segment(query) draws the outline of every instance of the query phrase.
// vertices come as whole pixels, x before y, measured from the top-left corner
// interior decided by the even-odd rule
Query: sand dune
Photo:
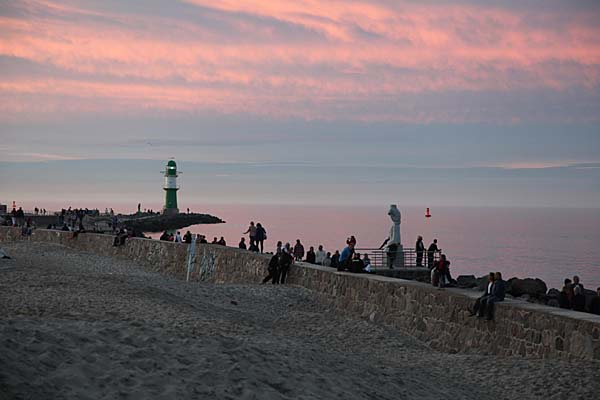
[[[592,398],[600,392],[597,363],[555,361],[445,354],[434,351],[400,332],[340,313],[325,303],[316,301],[308,290],[283,286],[190,284],[147,272],[133,263],[75,251],[55,245],[22,242],[2,245],[15,260],[1,260],[0,271],[0,397],[8,399],[172,399],[195,398],[243,399],[439,399]]]

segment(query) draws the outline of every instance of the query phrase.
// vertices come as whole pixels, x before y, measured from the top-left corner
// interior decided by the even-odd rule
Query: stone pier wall
[[[308,288],[322,298],[332,302],[340,309],[367,318],[376,323],[388,324],[421,340],[434,348],[442,351],[552,358],[600,360],[600,316],[559,309],[513,300],[498,304],[495,322],[489,322],[469,317],[467,310],[479,293],[468,290],[452,289],[439,290],[427,284],[372,275],[343,273],[328,268],[300,263],[292,267],[288,283]],[[80,250],[137,261],[149,270],[185,280],[188,245],[145,239],[129,239],[124,246],[114,247],[112,235],[82,234],[75,238],[70,232],[36,230],[31,237],[22,240],[19,229],[0,227],[0,241],[25,240],[56,243]],[[267,273],[269,257],[233,248],[198,244],[191,280],[203,280],[218,283],[258,283]]]

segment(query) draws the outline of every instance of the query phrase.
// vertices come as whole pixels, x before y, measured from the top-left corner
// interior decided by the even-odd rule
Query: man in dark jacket
[[[501,272],[495,272],[495,280],[492,286],[492,292],[486,303],[486,317],[489,321],[493,319],[494,313],[495,303],[503,301],[505,297],[506,287],[506,282],[502,278]]]
[[[276,253],[272,257],[269,263],[268,270],[268,275],[263,279],[262,283],[264,284],[271,280],[273,284],[278,284],[279,282],[279,273],[280,255]]]

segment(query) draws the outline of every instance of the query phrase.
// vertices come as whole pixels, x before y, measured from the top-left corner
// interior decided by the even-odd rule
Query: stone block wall
[[[376,323],[388,324],[419,339],[435,349],[448,352],[468,352],[487,354],[596,360],[600,362],[600,316],[559,309],[513,300],[498,304],[495,321],[489,322],[468,316],[468,309],[480,294],[469,290],[453,289],[440,290],[427,284],[372,275],[337,272],[330,268],[298,263],[290,269],[289,284],[305,287],[342,310],[367,318]],[[112,235],[82,234],[73,239],[71,232],[50,231],[38,229],[27,240],[49,242],[99,254],[133,260],[143,265],[150,271],[185,279],[188,245],[145,239],[129,239],[124,246],[114,247]],[[223,283],[259,283],[267,273],[269,256],[223,246],[198,244],[191,279]],[[0,227],[0,241],[22,240],[19,229]]]

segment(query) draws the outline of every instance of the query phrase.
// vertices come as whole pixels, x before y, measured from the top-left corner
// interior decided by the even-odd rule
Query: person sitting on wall
[[[169,241],[169,233],[166,231],[165,230],[161,236],[160,236],[159,240],[164,241]]]
[[[572,306],[573,310],[578,311],[585,312],[586,300],[584,288],[580,281],[578,276],[573,276],[573,289]]]
[[[343,249],[341,254],[340,255],[338,265],[337,267],[338,271],[343,271],[347,269],[352,259],[352,255],[354,252],[354,246],[352,243],[348,243],[348,245]]]
[[[328,253],[326,253],[323,247],[323,245],[319,245],[318,248],[318,250],[314,253],[316,254],[315,259],[315,263],[318,265],[323,265],[325,259]]]
[[[329,252],[327,252],[325,257],[323,260],[322,265],[327,267],[331,267],[332,265],[332,260],[331,253]]]
[[[492,287],[492,292],[486,303],[485,312],[487,320],[493,320],[494,316],[495,303],[504,301],[506,290],[506,282],[502,278],[502,274],[496,271],[494,283]]]
[[[306,254],[306,262],[312,264],[316,264],[316,254],[313,246],[310,246],[309,250]]]
[[[223,236],[221,236],[221,237],[217,243],[218,244],[224,246],[226,246],[226,242]]]
[[[360,257],[360,253],[354,253],[348,267],[349,271],[353,273],[362,273],[366,272],[364,270],[365,266],[363,262]]]
[[[572,303],[573,292],[572,281],[567,278],[564,280],[564,284],[558,297],[559,307],[565,309],[571,309]]]
[[[485,291],[482,296],[477,299],[471,310],[469,310],[471,316],[477,315],[482,318],[484,315],[485,308],[487,301],[492,294],[493,285],[495,280],[495,272],[490,272],[488,276],[489,281]]]
[[[339,250],[336,250],[334,254],[331,257],[331,262],[330,266],[337,269],[339,265],[339,261],[340,255]]]
[[[238,245],[238,248],[245,250],[247,249],[247,247],[245,242],[245,238],[243,237],[242,237]]]
[[[278,284],[279,267],[280,261],[280,255],[276,252],[271,258],[268,268],[268,275],[262,280],[262,284],[266,284],[270,279],[272,282],[272,284]]]
[[[192,242],[192,235],[190,231],[188,230],[184,236],[183,239],[184,243],[189,244],[193,243]]]
[[[592,298],[589,308],[589,312],[593,314],[600,315],[600,287],[597,288],[596,296]]]
[[[364,254],[364,256],[362,260],[364,265],[364,271],[368,273],[371,273],[372,271],[371,261],[367,254]]]

